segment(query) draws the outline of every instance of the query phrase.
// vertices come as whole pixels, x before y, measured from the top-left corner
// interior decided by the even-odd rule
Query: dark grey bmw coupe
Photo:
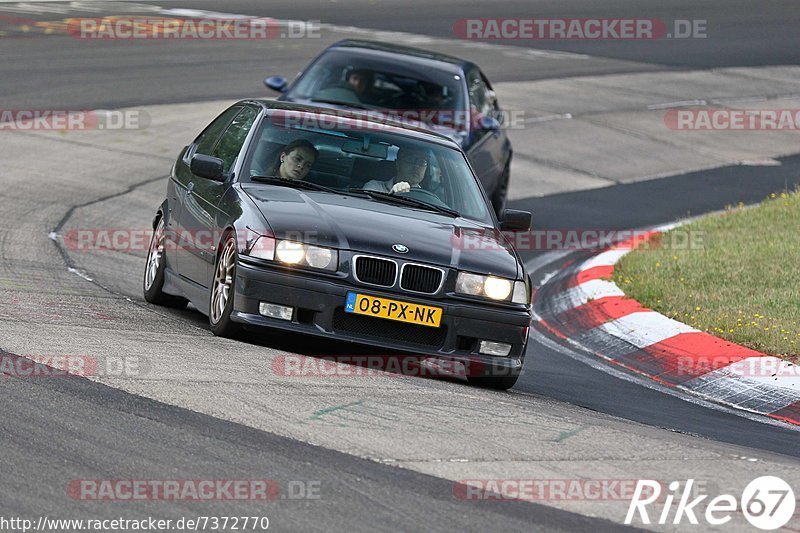
[[[143,285],[145,300],[155,304],[181,307],[190,302],[209,318],[211,330],[217,335],[233,336],[244,326],[273,328],[397,350],[465,364],[469,383],[504,390],[514,385],[522,367],[531,317],[529,278],[519,257],[502,230],[528,231],[531,213],[507,210],[499,222],[463,151],[454,141],[430,131],[339,111],[271,101],[246,100],[229,107],[180,153],[168,181],[167,196],[155,214]]]

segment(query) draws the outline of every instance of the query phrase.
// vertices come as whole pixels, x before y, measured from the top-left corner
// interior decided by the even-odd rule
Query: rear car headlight
[[[497,301],[509,301],[526,304],[528,303],[527,290],[524,281],[513,281],[505,278],[468,273],[469,272],[459,272],[456,282],[456,293],[488,298]]]
[[[291,265],[301,265],[324,270],[336,271],[338,267],[338,251],[334,249],[314,246],[294,241],[282,240],[277,242],[275,249],[275,258],[280,262]]]

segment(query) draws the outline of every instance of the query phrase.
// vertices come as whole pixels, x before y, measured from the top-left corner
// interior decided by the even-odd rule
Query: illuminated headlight
[[[320,247],[309,245],[294,241],[283,240],[278,242],[275,251],[275,257],[280,262],[292,265],[303,265],[315,268],[332,271],[336,271],[338,267],[338,252],[333,249]]]
[[[527,291],[524,282],[520,281],[515,282],[504,278],[474,274],[465,272],[460,272],[457,277],[456,286],[456,292],[462,294],[485,297],[493,300],[502,301],[508,301],[509,299],[515,303],[528,303],[527,296]]]
[[[490,298],[496,300],[505,300],[510,296],[512,289],[512,282],[506,279],[490,276],[486,278],[484,285],[484,293]]]
[[[303,244],[298,242],[283,240],[285,241],[279,241],[276,248],[276,259],[284,263],[291,264],[297,264],[304,260],[305,254],[305,248]]]

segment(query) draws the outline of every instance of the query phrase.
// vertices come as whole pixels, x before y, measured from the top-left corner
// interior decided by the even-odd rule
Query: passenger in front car
[[[298,139],[286,145],[280,152],[279,158],[273,166],[278,167],[271,174],[285,179],[298,180],[304,179],[318,158],[318,151],[310,141],[303,139]]]

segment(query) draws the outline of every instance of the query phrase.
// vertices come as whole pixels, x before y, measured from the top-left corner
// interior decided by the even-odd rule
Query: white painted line
[[[681,226],[689,222],[688,220],[684,221],[665,224],[652,229],[654,231],[664,233]]]
[[[693,333],[699,331],[689,326],[669,318],[659,313],[648,311],[633,313],[601,325],[594,329],[622,339],[639,348],[644,348],[683,333]]]
[[[91,282],[95,281],[93,279],[83,272],[77,269],[68,266],[67,271],[76,275],[87,281]]]
[[[768,158],[763,159],[753,160],[742,160],[738,161],[738,164],[744,166],[781,166],[782,164],[779,160]]]
[[[693,106],[698,106],[707,105],[707,102],[704,100],[689,100],[687,101],[682,101],[672,102],[657,104],[648,105],[647,108],[649,110],[656,110],[676,108],[682,107]]]
[[[539,123],[560,120],[565,120],[572,119],[573,115],[570,113],[566,113],[562,114],[557,114],[549,115],[538,117],[534,117],[528,118],[523,121],[525,123]]]
[[[719,98],[711,99],[709,103],[723,105],[727,105],[749,103],[756,103],[765,102],[769,99],[765,96],[751,96],[747,97],[741,97]]]
[[[504,45],[500,45],[506,49],[502,52],[505,56],[532,60],[547,59],[578,59],[583,60],[593,58],[590,55],[559,51],[536,49],[529,49]]]

